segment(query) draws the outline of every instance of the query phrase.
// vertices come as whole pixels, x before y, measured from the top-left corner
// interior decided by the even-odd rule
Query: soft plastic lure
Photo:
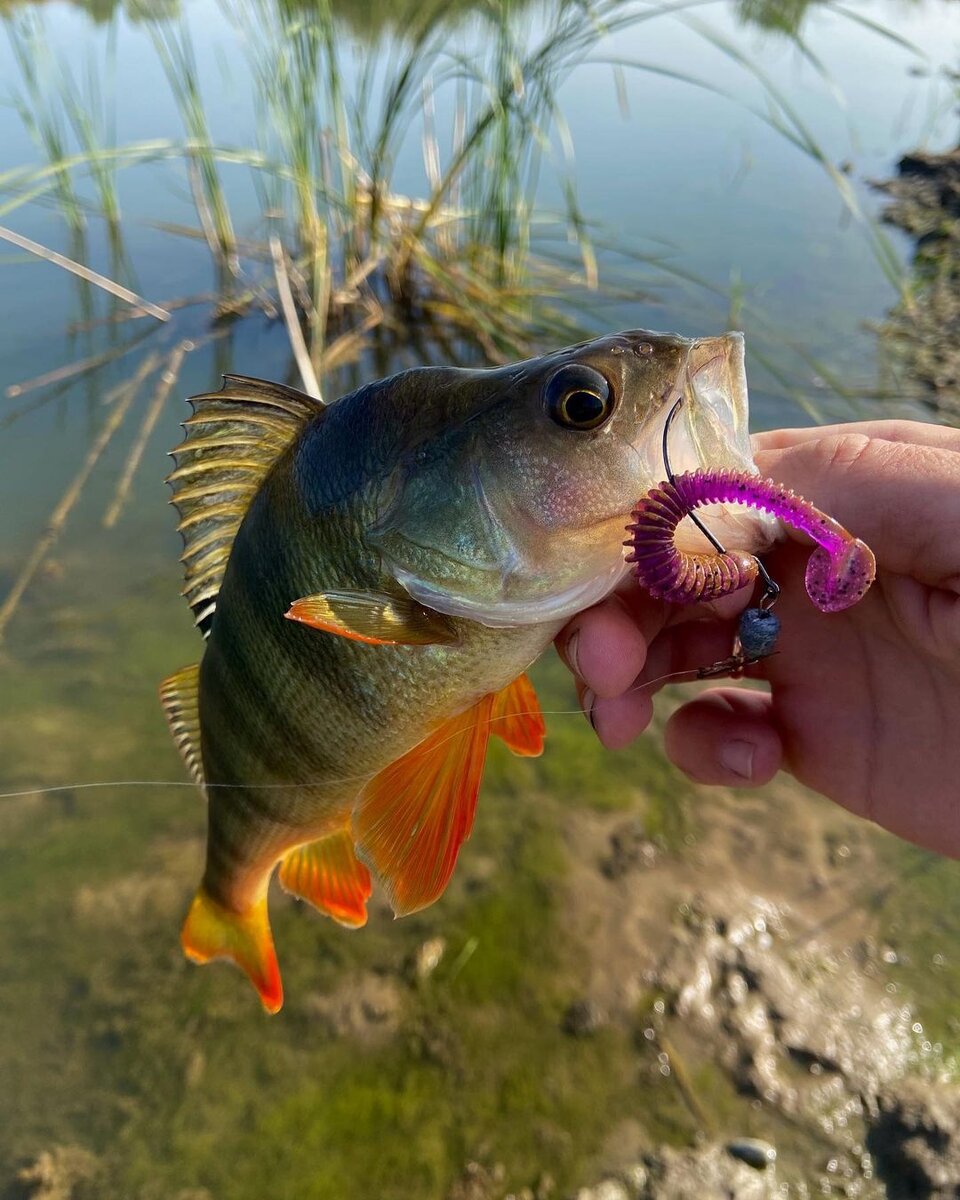
[[[740,503],[770,512],[786,524],[810,536],[817,543],[805,570],[805,587],[812,601],[823,612],[843,611],[861,599],[875,578],[876,562],[868,546],[806,500],[773,481],[741,471],[696,471],[674,476],[653,489],[637,504],[629,530],[627,561],[634,563],[635,576],[654,595],[678,604],[715,599],[747,585],[761,575],[769,582],[757,558],[741,552],[695,553],[682,552],[673,541],[678,524],[695,509],[708,503]],[[765,609],[748,611],[768,613]]]

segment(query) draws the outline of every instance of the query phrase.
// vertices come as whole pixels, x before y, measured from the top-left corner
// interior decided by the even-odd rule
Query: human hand
[[[912,422],[885,421],[763,433],[753,440],[759,472],[785,484],[835,518],[872,548],[879,564],[876,582],[861,602],[844,612],[822,615],[806,597],[802,578],[811,547],[790,537],[763,557],[783,591],[776,610],[783,624],[777,654],[748,669],[747,676],[768,682],[769,692],[727,686],[704,691],[673,714],[665,729],[665,750],[672,761],[696,782],[751,787],[768,782],[782,766],[813,789],[903,837],[944,854],[960,857],[960,431]],[[736,614],[751,602],[748,588],[713,604],[680,608],[652,598],[630,581],[608,599],[574,617],[556,639],[561,656],[577,677],[580,700],[602,743],[612,750],[626,745],[649,725],[657,686],[635,689],[662,676],[710,664],[730,655]]]

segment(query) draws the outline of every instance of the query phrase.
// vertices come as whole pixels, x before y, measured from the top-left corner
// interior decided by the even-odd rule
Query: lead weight
[[[742,653],[747,658],[760,658],[771,654],[775,649],[781,626],[779,619],[773,612],[759,608],[749,608],[742,613],[739,623],[739,640]]]

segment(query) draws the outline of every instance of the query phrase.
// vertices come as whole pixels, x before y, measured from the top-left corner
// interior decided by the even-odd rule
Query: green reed
[[[488,0],[472,17],[470,56],[460,49],[442,7],[428,6],[382,48],[354,41],[330,0],[221,0],[221,12],[237,36],[242,74],[256,117],[255,145],[229,146],[214,130],[187,17],[146,21],[182,125],[181,138],[117,145],[110,107],[91,64],[84,89],[47,45],[42,20],[17,18],[5,22],[21,77],[14,103],[47,162],[0,175],[0,217],[32,199],[52,199],[72,229],[81,231],[87,214],[102,215],[114,236],[120,230],[119,173],[161,158],[178,163],[187,177],[197,225],[167,230],[204,240],[218,270],[213,319],[261,310],[277,315],[282,285],[290,288],[286,325],[293,345],[302,339],[315,378],[359,358],[375,331],[424,335],[449,359],[477,354],[498,362],[583,332],[583,305],[570,299],[598,288],[598,251],[603,250],[604,292],[612,294],[612,257],[579,205],[573,169],[573,146],[559,97],[563,82],[584,62],[606,62],[614,73],[622,106],[626,106],[625,70],[660,74],[725,95],[711,80],[658,64],[602,55],[604,38],[650,19],[676,19],[758,82],[765,102],[751,111],[820,166],[867,237],[890,282],[906,298],[905,274],[885,235],[801,116],[764,70],[699,15],[706,0],[667,0],[651,8],[615,0],[558,0],[547,23],[517,0]],[[412,138],[422,144],[425,175],[416,195],[403,194],[396,184],[398,161]],[[696,283],[664,255],[633,251],[620,244],[614,253],[648,272]],[[259,210],[244,237],[238,237],[234,181],[244,173],[253,184]],[[801,37],[799,8],[783,32],[829,83],[829,76]],[[538,188],[549,173],[561,200],[558,212],[543,212],[537,205]],[[618,292],[640,298],[645,292],[635,274]],[[829,0],[822,7],[851,15]]]
[[[528,348],[543,314],[534,315],[537,296],[560,300],[571,263],[558,267],[534,252],[553,225],[579,254],[579,282],[596,285],[597,263],[590,227],[578,203],[572,168],[572,149],[558,93],[569,72],[593,55],[604,37],[628,25],[666,16],[681,20],[761,82],[769,106],[756,114],[822,166],[852,213],[863,223],[890,281],[903,288],[900,266],[876,223],[864,215],[851,188],[796,112],[762,70],[695,14],[703,0],[674,0],[652,9],[607,0],[561,0],[543,30],[511,0],[478,6],[480,57],[458,53],[442,15],[427,13],[382,53],[368,52],[362,62],[339,26],[329,0],[307,7],[294,0],[222,0],[223,14],[238,31],[259,124],[256,147],[226,148],[213,135],[186,20],[153,22],[150,33],[182,121],[184,138],[161,151],[184,162],[201,233],[218,265],[230,277],[256,278],[256,261],[268,261],[267,236],[279,235],[292,266],[293,289],[315,367],[323,363],[332,321],[334,339],[387,318],[407,324],[413,311],[424,309],[457,337],[471,338],[479,321],[481,350],[497,358]],[[94,181],[98,210],[113,226],[120,220],[115,178],[120,165],[138,162],[138,147],[116,147],[102,99],[91,85],[85,98],[67,70],[57,70],[41,83],[40,66],[49,59],[40,22],[17,21],[8,26],[23,81],[18,108],[53,169],[50,185],[65,216],[75,227],[84,219],[76,186],[77,167]],[[248,168],[260,199],[261,227],[242,255],[222,170],[228,162]],[[413,129],[423,142],[426,188],[420,197],[399,196],[393,184],[400,148]],[[564,208],[549,217],[536,209],[538,183],[545,168],[556,175]],[[655,64],[618,61],[614,65],[671,74]],[[26,171],[16,182],[29,193],[40,179]],[[438,129],[438,98],[453,121]],[[787,32],[814,62],[795,28]],[[682,76],[696,86],[711,87],[710,80]],[[352,336],[351,355],[364,339]]]
[[[151,27],[154,45],[165,72],[189,141],[185,160],[198,218],[212,252],[219,265],[227,266],[234,275],[238,270],[235,236],[227,197],[220,178],[218,165],[213,151],[195,58],[186,26],[165,22],[154,22]]]

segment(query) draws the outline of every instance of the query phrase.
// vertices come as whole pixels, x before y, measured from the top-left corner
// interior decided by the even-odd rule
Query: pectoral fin
[[[451,644],[459,639],[449,619],[410,598],[363,592],[330,591],[297,599],[284,615],[289,619],[303,623],[317,629],[369,644]]]
[[[526,674],[521,674],[515,681],[495,695],[491,717],[491,732],[503,740],[512,752],[521,756],[537,757],[543,753],[545,733],[545,724],[534,687]]]
[[[444,723],[420,744],[385,769],[367,785],[353,812],[352,825],[358,856],[379,875],[395,913],[402,916],[428,906],[442,894],[452,874],[460,847],[471,832],[489,737],[494,696],[489,694],[468,710]]]
[[[284,889],[308,902],[343,925],[354,927],[363,926],[367,921],[366,902],[371,893],[370,871],[356,858],[349,830],[344,830],[298,848],[284,858],[279,869],[279,880]]]

